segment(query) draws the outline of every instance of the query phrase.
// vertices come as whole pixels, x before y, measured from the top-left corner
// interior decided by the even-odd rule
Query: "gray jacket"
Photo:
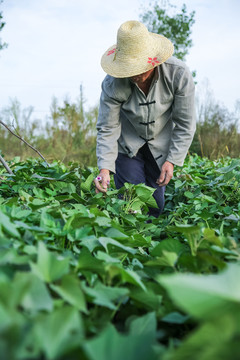
[[[171,57],[161,65],[156,67],[154,77],[147,97],[141,89],[128,78],[115,78],[107,75],[102,84],[102,89],[97,127],[98,132],[97,137],[97,151],[98,165],[99,169],[107,169],[115,173],[115,161],[119,152],[124,153],[131,157],[135,156],[140,148],[147,142],[152,153],[160,169],[163,163],[167,160],[172,163],[177,165],[182,166],[188,150],[191,144],[196,127],[194,101],[194,84],[191,73],[183,62],[173,57]]]

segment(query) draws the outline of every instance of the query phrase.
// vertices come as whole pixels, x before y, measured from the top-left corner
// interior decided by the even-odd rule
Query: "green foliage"
[[[84,101],[81,93],[79,98],[75,103],[70,104],[66,99],[63,106],[58,105],[57,99],[53,99],[50,120],[46,122],[44,126],[41,125],[41,121],[31,118],[33,110],[32,106],[22,109],[21,105],[17,99],[11,99],[9,106],[2,110],[1,115],[1,120],[7,124],[9,128],[19,135],[30,144],[43,154],[43,155],[49,162],[60,159],[67,164],[70,161],[78,161],[81,165],[96,166],[96,124],[98,113],[97,106],[85,112],[83,105]],[[30,148],[14,136],[6,129],[1,126],[1,130],[0,149],[7,159],[19,156],[24,159],[37,154]]]
[[[86,351],[89,356],[89,359],[94,360],[104,360],[108,358],[118,360],[127,359],[129,360],[134,359],[145,360],[149,359],[153,360],[158,358],[157,357],[153,350],[154,340],[153,340],[156,336],[156,319],[154,313],[150,313],[145,316],[138,318],[131,322],[131,327],[128,335],[122,335],[117,332],[114,326],[110,325],[96,338],[87,342],[85,346]]]
[[[150,9],[144,9],[142,14],[140,16],[141,21],[146,25],[149,31],[163,35],[172,41],[174,45],[174,55],[181,60],[185,60],[185,58],[193,44],[191,39],[192,27],[195,22],[195,10],[189,14],[187,13],[187,9],[185,4],[182,5],[181,12],[171,11],[176,7],[168,1],[161,1],[160,6],[157,2],[148,4]]]
[[[66,166],[59,162],[52,163],[49,168],[41,161],[27,159],[24,163],[14,158],[10,165],[15,175],[5,174],[5,168],[0,168],[0,331],[0,354],[5,360],[76,359],[93,360],[98,359],[163,360],[194,358],[201,360],[239,358],[239,289],[238,280],[240,253],[240,159],[226,158],[214,161],[196,156],[189,156],[183,168],[175,168],[174,179],[167,187],[165,213],[156,219],[148,217],[148,206],[153,206],[152,189],[141,184],[135,186],[128,184],[118,191],[111,180],[111,188],[107,194],[96,194],[92,181],[98,169],[81,167],[73,163]]]
[[[206,89],[200,89],[201,93],[197,97],[197,128],[190,151],[195,152],[202,156],[206,156],[209,158],[214,159],[225,156],[238,157],[239,155],[240,144],[239,121],[239,104],[237,103],[234,111],[230,112],[224,105],[215,100],[210,90],[206,86]]]

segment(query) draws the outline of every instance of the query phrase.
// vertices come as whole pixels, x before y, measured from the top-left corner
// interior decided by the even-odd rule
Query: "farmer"
[[[137,21],[127,21],[120,26],[117,36],[117,44],[110,47],[103,55],[101,61],[102,68],[108,74],[103,81],[97,125],[97,153],[99,174],[94,181],[96,186],[96,192],[106,192],[110,179],[110,173],[114,173],[114,180],[117,188],[122,187],[126,181],[133,184],[143,183],[155,188],[154,197],[159,209],[151,209],[150,214],[156,217],[162,212],[164,205],[164,196],[165,188],[173,175],[174,165],[182,166],[195,132],[194,83],[190,72],[183,62],[173,57],[173,45],[170,40],[161,35],[150,33],[144,25]]]

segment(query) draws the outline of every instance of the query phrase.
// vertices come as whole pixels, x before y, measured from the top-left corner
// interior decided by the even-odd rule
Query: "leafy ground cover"
[[[183,168],[176,168],[171,184],[167,187],[165,212],[157,219],[147,217],[148,206],[156,206],[152,197],[153,190],[141,184],[136,186],[128,184],[120,191],[115,190],[113,182],[107,195],[95,194],[92,181],[96,175],[96,169],[83,169],[72,163],[67,167],[57,162],[48,167],[36,160],[21,161],[17,158],[10,164],[15,176],[7,175],[1,168],[0,199],[0,352],[2,359],[37,360],[43,359],[122,360],[181,360],[185,359],[204,360],[239,359],[240,321],[240,188],[240,160],[227,158],[216,161],[189,156]]]

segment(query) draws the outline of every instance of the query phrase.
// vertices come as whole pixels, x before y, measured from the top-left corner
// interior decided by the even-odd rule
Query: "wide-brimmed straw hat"
[[[102,57],[101,62],[101,66],[106,73],[117,78],[124,78],[134,76],[148,71],[164,62],[173,54],[174,48],[172,42],[165,37],[161,35],[149,32],[143,23],[136,21],[127,21],[120,26],[117,36],[117,43],[109,48]]]

